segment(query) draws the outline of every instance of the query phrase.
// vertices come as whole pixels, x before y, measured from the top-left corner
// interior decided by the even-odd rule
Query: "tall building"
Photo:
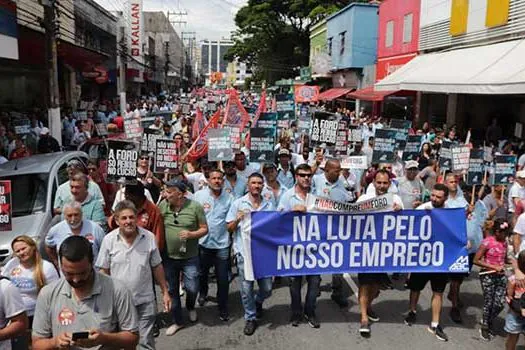
[[[210,77],[212,73],[218,72],[222,73],[225,81],[227,75],[228,61],[224,60],[224,56],[233,45],[233,41],[224,39],[222,40],[203,40],[200,45],[201,49],[201,64],[202,72],[205,77],[206,85],[211,85]]]

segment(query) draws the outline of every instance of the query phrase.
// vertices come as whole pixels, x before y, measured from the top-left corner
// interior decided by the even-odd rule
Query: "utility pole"
[[[165,78],[165,90],[167,91],[171,90],[169,88],[168,80],[169,64],[171,63],[169,57],[169,40],[165,42],[165,64],[164,68]]]
[[[192,73],[193,51],[193,43],[196,39],[196,32],[194,31],[184,31],[182,32],[181,33],[181,37],[183,45],[183,53],[186,53],[190,62],[189,67],[190,71],[188,72],[189,74],[188,85],[192,82],[190,81]],[[186,73],[186,57],[184,57],[183,60],[183,71],[185,75]],[[185,40],[187,41],[187,45],[185,45]],[[186,50],[184,50],[184,45],[186,48]]]
[[[48,73],[49,89],[48,123],[51,135],[61,144],[62,144],[60,109],[60,101],[58,75],[57,41],[57,35],[60,28],[60,25],[57,20],[58,4],[57,0],[40,0],[44,8],[44,21],[46,48],[46,64]]]
[[[126,117],[126,104],[127,106],[126,97],[126,61],[127,46],[125,38],[125,26],[119,26],[117,34],[118,36],[117,44],[119,47],[120,51],[117,55],[117,65],[119,69],[118,89],[120,98],[120,112],[122,117]]]
[[[180,27],[188,23],[186,21],[182,20],[184,16],[188,16],[187,11],[184,10],[180,10],[180,1],[179,3],[179,10],[172,12],[168,11],[167,16],[169,21],[171,25],[177,25]],[[179,75],[180,73],[180,84],[179,88],[182,90],[183,81],[184,67],[184,45],[182,41],[182,34],[181,36],[181,65]],[[174,16],[179,19],[175,20],[171,20],[170,16]]]

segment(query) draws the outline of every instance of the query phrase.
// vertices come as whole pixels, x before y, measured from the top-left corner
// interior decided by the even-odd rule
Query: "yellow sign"
[[[456,36],[461,35],[466,33],[467,29],[468,18],[469,0],[452,0],[451,12],[450,25],[450,36]]]
[[[499,26],[504,25],[508,23],[509,14],[510,0],[487,0],[486,22],[485,25],[490,28]]]

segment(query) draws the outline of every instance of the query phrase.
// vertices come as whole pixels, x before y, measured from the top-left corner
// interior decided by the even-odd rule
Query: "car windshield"
[[[11,197],[12,201],[12,213],[13,217],[20,217],[46,211],[46,204],[48,181],[49,175],[45,173],[35,173],[33,174],[23,174],[4,177],[0,177],[0,180],[10,180],[12,191]]]

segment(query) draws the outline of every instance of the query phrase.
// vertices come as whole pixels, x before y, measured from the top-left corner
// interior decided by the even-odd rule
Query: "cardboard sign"
[[[140,116],[132,116],[124,118],[124,130],[127,139],[141,139],[142,135],[143,128],[142,128]]]
[[[493,183],[492,185],[506,185],[511,184],[515,176],[516,165],[517,161],[517,157],[514,155],[495,155],[495,163]]]
[[[11,192],[12,194],[11,185],[11,180],[2,180],[0,183],[0,231],[12,231],[12,203]]]
[[[25,135],[30,133],[31,131],[31,121],[27,118],[19,118],[21,119],[17,119],[13,120],[13,124],[15,132],[15,134],[20,135]]]
[[[395,159],[396,140],[395,138],[397,131],[396,129],[376,129],[375,133],[373,153],[372,156],[372,164],[387,163],[393,163]]]
[[[250,139],[251,143],[250,150],[250,161],[255,162],[263,163],[270,162],[274,162],[275,134],[275,129],[269,128],[251,128],[250,131]]]
[[[339,121],[337,136],[335,147],[335,152],[339,155],[346,155],[348,146],[347,135],[348,130],[346,121]]]
[[[108,140],[107,143],[108,150],[107,161],[107,182],[124,182],[127,184],[135,184],[137,180],[137,162],[139,155],[139,150],[140,148],[138,143],[132,141],[112,140]]]
[[[455,146],[451,148],[452,158],[452,170],[455,171],[459,171],[468,170],[469,166],[470,148],[466,146]]]
[[[441,145],[440,151],[439,154],[439,166],[442,171],[445,170],[451,170],[452,166],[452,153],[451,149],[452,147],[452,143],[448,141],[443,141]]]
[[[396,144],[396,148],[398,151],[402,151],[405,149],[408,136],[408,129],[394,129],[392,130],[396,130],[395,136]]]
[[[231,144],[231,128],[222,128],[220,129],[209,129],[207,134],[208,140],[208,161],[229,161],[233,160],[234,156],[233,150]]]
[[[351,142],[362,142],[363,138],[363,135],[361,127],[358,125],[349,125],[348,130],[348,141]]]
[[[421,144],[422,144],[423,136],[421,135],[408,135],[407,140],[404,151],[403,152],[402,160],[405,161],[413,160],[417,160],[420,154]]]
[[[178,149],[177,144],[174,140],[166,139],[156,139],[155,159],[154,166],[154,173],[162,173],[166,172],[171,173],[175,172],[178,168],[179,156],[179,147]]]
[[[341,159],[341,168],[344,169],[361,169],[365,170],[368,169],[367,158],[366,156],[348,156],[350,157],[345,157]]]
[[[156,149],[156,140],[159,139],[163,138],[162,131],[160,130],[145,128],[143,130],[141,148],[142,151],[150,153],[154,153]]]
[[[253,127],[262,128],[276,128],[277,126],[277,113],[261,113],[261,114],[255,126]]]
[[[412,121],[408,120],[396,119],[392,119],[390,122],[390,128],[397,129],[402,129],[406,130],[410,129],[412,125]]]
[[[312,125],[310,137],[310,141],[316,144],[325,144],[328,146],[335,146],[337,139],[338,122],[335,115],[330,113],[322,112],[315,112]]]
[[[484,154],[483,150],[479,149],[470,149],[470,155],[469,164],[466,181],[468,185],[474,185],[481,184],[484,176]]]
[[[295,109],[294,95],[292,94],[277,94],[276,96],[275,94],[276,107],[276,111],[279,112],[291,112],[292,117]]]

